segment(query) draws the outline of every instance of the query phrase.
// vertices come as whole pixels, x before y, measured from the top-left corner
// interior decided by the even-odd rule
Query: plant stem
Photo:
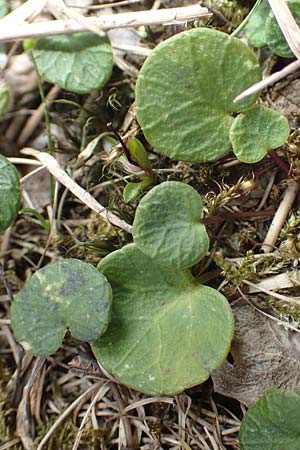
[[[202,219],[202,223],[205,225],[212,223],[217,223],[227,221],[232,221],[240,219],[253,219],[273,216],[275,211],[274,209],[268,209],[270,210],[258,211],[244,211],[224,214],[216,215],[210,216],[212,217],[207,217]]]

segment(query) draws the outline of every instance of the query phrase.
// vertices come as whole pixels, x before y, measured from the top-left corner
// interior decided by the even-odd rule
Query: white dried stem
[[[274,216],[271,224],[263,244],[262,247],[263,252],[267,253],[273,250],[283,225],[290,211],[299,191],[300,187],[299,183],[293,180],[292,180],[285,192],[281,202]]]
[[[52,14],[56,19],[60,19],[64,20],[72,19],[77,22],[84,27],[89,31],[93,32],[101,37],[105,34],[101,29],[90,23],[84,15],[69,7],[65,5],[64,0],[47,0],[46,4],[47,8]]]
[[[283,301],[287,303],[297,304],[300,305],[300,299],[297,297],[292,297],[277,293],[278,292],[273,292],[272,290],[266,289],[262,287],[260,287],[259,291],[271,296],[281,301]],[[243,283],[247,285],[253,289],[257,289],[257,285],[247,280],[243,280]],[[299,328],[298,331],[299,332],[300,332]]]
[[[296,60],[285,67],[281,70],[269,76],[263,80],[253,85],[249,88],[244,91],[235,98],[234,102],[237,102],[245,98],[250,95],[252,95],[258,92],[267,87],[272,85],[277,82],[299,69],[300,69],[300,61]]]
[[[159,24],[175,24],[179,22],[194,20],[201,17],[211,16],[207,8],[202,7],[198,4],[177,8],[164,9],[155,11],[151,10],[146,11],[132,12],[109,15],[103,15],[99,17],[86,17],[85,24],[81,24],[73,19],[63,20],[56,20],[29,24],[25,23],[16,27],[5,28],[1,26],[1,18],[0,23],[0,42],[5,42],[56,35],[65,34],[72,34],[78,32],[89,31],[87,24],[91,27],[95,27],[104,31],[117,28],[148,26]]]
[[[24,154],[36,157],[48,170],[56,179],[68,189],[87,206],[101,216],[105,220],[130,233],[132,232],[132,226],[127,223],[109,211],[102,205],[88,192],[80,186],[62,169],[56,159],[48,153],[44,152],[41,152],[31,148],[25,148],[20,151]]]
[[[262,288],[271,291],[275,290],[291,288],[300,285],[300,270],[294,270],[292,271],[287,271],[267,278],[258,283],[254,286],[249,288],[249,293],[259,292]]]
[[[3,31],[7,28],[18,25],[27,20],[39,14],[43,9],[46,3],[46,0],[28,0],[20,6],[4,17],[0,21],[1,31]]]

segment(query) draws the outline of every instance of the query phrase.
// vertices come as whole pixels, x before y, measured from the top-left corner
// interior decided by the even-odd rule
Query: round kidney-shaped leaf
[[[232,143],[234,153],[239,160],[246,163],[255,163],[259,161],[266,155],[269,150],[277,148],[284,144],[287,140],[289,135],[289,125],[287,119],[279,113],[264,106],[258,106],[250,109],[245,112],[238,115],[234,121],[230,131],[230,139]]]
[[[277,55],[287,58],[291,58],[295,56],[289,47],[284,37],[273,13],[270,13],[266,21],[265,28],[266,41],[271,51]],[[290,10],[294,17],[298,25],[300,25],[300,0],[287,0],[288,5]]]
[[[2,232],[6,229],[12,224],[16,217],[18,213],[20,205],[20,185],[19,176],[17,171],[15,167],[2,155],[0,155],[0,232]]]
[[[241,426],[239,435],[241,450],[299,450],[300,446],[300,430],[299,426],[300,420],[300,394],[294,392],[281,390],[271,390],[265,394],[250,408],[244,417]]]
[[[202,201],[200,195],[190,186],[180,182],[171,181],[160,184],[151,190],[141,201],[137,209],[133,226],[133,233],[134,241],[141,251],[159,263],[163,265],[184,269],[192,266],[202,259],[208,250],[209,246],[209,239],[205,227],[201,222],[202,214]]]
[[[101,88],[109,79],[111,75],[113,61],[112,50],[110,43],[107,37],[101,37],[93,33],[77,33],[72,35],[64,35],[39,39],[36,43],[33,53],[39,73],[46,80],[52,83],[57,84],[65,90],[81,94],[89,93]]]
[[[114,298],[112,309],[112,318],[106,333],[92,344],[93,351],[100,364],[121,382],[139,391],[150,394],[175,394],[206,380],[212,371],[222,364],[229,350],[233,332],[233,317],[227,300],[214,289],[196,284],[189,271],[179,271],[164,268],[142,253],[134,243],[105,257],[98,267],[105,274],[112,286]]]
[[[36,355],[44,356],[54,353],[60,346],[66,331],[68,327],[75,338],[85,341],[92,341],[105,332],[109,322],[112,297],[111,288],[105,276],[90,264],[74,259],[68,259],[61,261],[55,262],[48,265],[36,272],[15,297],[11,310],[11,322],[14,333],[17,339],[27,350]]]
[[[144,63],[139,75],[136,88],[137,117],[147,140],[161,153],[177,160],[196,162],[215,161],[230,151],[229,130],[233,120],[231,113],[239,111],[255,103],[257,95],[251,96],[237,103],[232,102],[236,96],[249,86],[261,79],[261,71],[254,53],[242,42],[221,32],[210,29],[199,28],[183,32],[159,44]]]

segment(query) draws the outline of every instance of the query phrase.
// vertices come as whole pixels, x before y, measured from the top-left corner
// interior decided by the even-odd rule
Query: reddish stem
[[[268,210],[252,212],[253,211],[240,212],[224,214],[220,215],[216,215],[202,219],[202,223],[205,225],[212,223],[216,223],[226,221],[231,221],[244,218],[251,219],[267,217],[271,217],[275,214],[276,210],[274,209],[268,209]]]
[[[270,156],[277,165],[288,175],[289,175],[290,168],[289,167],[280,157],[276,152],[277,151],[272,150],[268,152]]]

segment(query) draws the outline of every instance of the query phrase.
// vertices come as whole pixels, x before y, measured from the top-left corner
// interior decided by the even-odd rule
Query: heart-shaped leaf
[[[74,259],[67,259],[49,264],[35,273],[16,296],[11,308],[11,323],[16,338],[27,350],[36,355],[46,356],[55,352],[61,344],[68,327],[75,338],[85,341],[94,340],[106,330],[110,317],[112,294],[110,286],[105,276],[90,264]]]
[[[113,61],[112,50],[110,43],[107,37],[100,37],[93,33],[77,33],[72,35],[64,35],[39,39],[36,43],[33,53],[39,73],[46,80],[52,83],[57,84],[64,89],[80,94],[90,93],[101,88],[109,79],[111,74]]]
[[[244,417],[241,426],[239,435],[241,450],[299,450],[300,446],[300,430],[299,426],[300,420],[300,394],[289,391],[279,390],[271,390],[261,397],[248,411]]]
[[[141,201],[137,209],[133,226],[133,236],[135,242],[142,252],[146,254],[160,264],[177,268],[184,269],[192,266],[202,259],[207,252],[209,247],[209,239],[205,227],[201,222],[202,216],[202,201],[200,195],[190,186],[180,182],[173,181],[160,184],[151,190]]]
[[[147,140],[161,153],[177,160],[196,162],[215,161],[230,151],[229,131],[233,120],[231,113],[240,111],[254,104],[258,95],[251,96],[237,103],[232,100],[245,89],[261,79],[261,71],[254,53],[241,41],[218,31],[202,28],[197,28],[176,35],[158,45],[144,63],[139,75],[136,88],[137,117]]]
[[[265,23],[265,30],[266,40],[267,44],[271,50],[274,54],[287,58],[291,58],[295,56],[289,47],[273,14],[274,13],[270,13]],[[287,0],[287,4],[297,23],[300,25],[300,0]]]
[[[133,243],[105,257],[98,267],[105,274],[112,286],[114,298],[112,309],[112,318],[106,334],[92,344],[93,352],[103,367],[111,373],[121,382],[137,390],[150,394],[175,394],[187,388],[203,382],[208,378],[211,372],[222,364],[229,350],[233,332],[233,320],[231,310],[226,300],[217,290],[201,285],[197,285],[188,271],[180,271],[164,268],[142,253]]]
[[[270,13],[270,8],[268,0],[263,0],[256,8],[250,18],[246,28],[246,36],[250,43],[255,47],[262,47],[267,45],[266,39],[265,28],[265,23]]]
[[[289,125],[287,119],[279,113],[264,106],[256,106],[237,116],[234,121],[230,131],[230,139],[232,143],[234,153],[240,161],[248,163],[254,163],[260,161],[266,155],[269,150],[277,148],[284,144],[287,140],[289,135]]]
[[[20,205],[20,185],[19,176],[17,171],[15,167],[2,155],[0,155],[0,232],[2,232],[6,229],[12,224],[16,217],[18,213]]]

